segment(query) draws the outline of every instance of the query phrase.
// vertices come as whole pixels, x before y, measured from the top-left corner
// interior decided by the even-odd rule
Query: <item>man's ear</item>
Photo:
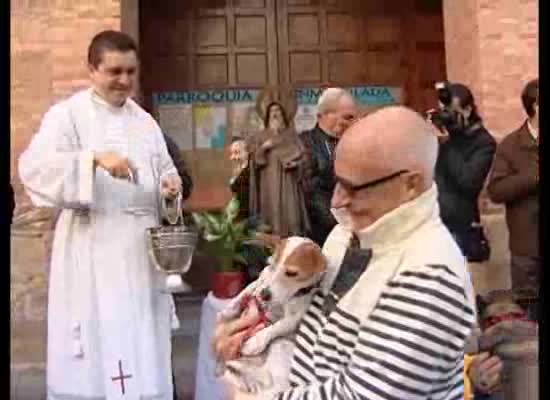
[[[412,171],[407,173],[405,177],[406,195],[408,201],[412,200],[418,196],[421,192],[423,187],[424,179],[423,175],[419,172],[415,171]]]

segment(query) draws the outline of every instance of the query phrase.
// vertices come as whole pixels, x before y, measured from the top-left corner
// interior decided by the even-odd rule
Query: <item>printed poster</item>
[[[317,106],[308,104],[309,105],[299,105],[295,116],[294,121],[295,128],[298,133],[314,128],[317,118]]]
[[[256,110],[256,103],[232,103],[232,136],[235,138],[245,138],[262,129],[263,123]]]
[[[177,144],[181,151],[193,149],[192,109],[192,106],[187,104],[175,104],[171,105],[160,105],[158,108],[159,124],[163,132],[172,138]]]
[[[225,106],[198,105],[194,105],[193,110],[193,117],[195,126],[196,148],[201,149],[223,149],[225,144],[225,133],[227,122],[227,110]]]

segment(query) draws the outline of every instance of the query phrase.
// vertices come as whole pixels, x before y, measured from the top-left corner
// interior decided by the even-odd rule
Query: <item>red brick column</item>
[[[55,102],[79,88],[87,86],[86,52],[90,39],[102,29],[120,29],[120,0],[33,1],[23,0],[11,0],[11,51],[10,55],[11,71],[10,93],[11,129],[11,175],[18,205],[17,222],[12,229],[11,257],[11,361],[14,368],[43,367],[46,355],[46,316],[48,267],[52,233],[51,214],[42,210],[32,210],[22,192],[17,172],[17,160],[37,129],[44,113]]]
[[[520,125],[525,117],[520,100],[520,92],[527,81],[538,76],[538,0],[443,0],[447,71],[450,80],[463,82],[472,88],[488,129],[498,140]]]

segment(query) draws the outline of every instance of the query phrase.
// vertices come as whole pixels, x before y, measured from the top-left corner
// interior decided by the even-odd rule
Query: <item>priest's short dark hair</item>
[[[137,46],[135,41],[128,35],[120,31],[106,30],[95,35],[90,44],[88,50],[88,63],[95,68],[102,62],[102,56],[105,51],[113,51],[126,52],[133,51],[137,54]]]

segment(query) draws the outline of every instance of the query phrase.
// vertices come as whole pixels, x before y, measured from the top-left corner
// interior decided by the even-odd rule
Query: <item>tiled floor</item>
[[[200,309],[202,302],[202,297],[194,297],[192,298],[176,298],[176,306],[181,326],[179,330],[175,331],[173,337],[173,368],[175,373],[176,385],[179,400],[192,400],[195,386],[195,371],[198,343],[200,320]],[[46,400],[45,370],[41,368],[23,369],[11,370],[10,377],[10,400]]]

